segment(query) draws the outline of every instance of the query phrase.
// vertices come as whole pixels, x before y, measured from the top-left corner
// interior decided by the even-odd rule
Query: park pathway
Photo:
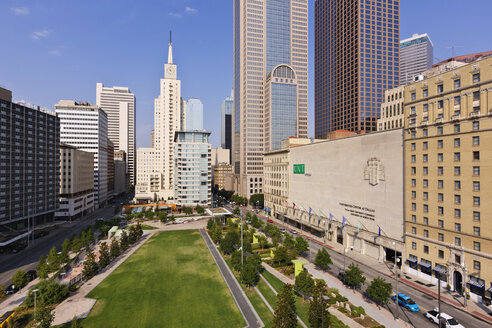
[[[201,234],[207,245],[215,261],[237,304],[241,312],[247,323],[247,327],[252,328],[259,328],[264,326],[262,321],[242,289],[231,271],[206,232],[202,229],[200,229]]]

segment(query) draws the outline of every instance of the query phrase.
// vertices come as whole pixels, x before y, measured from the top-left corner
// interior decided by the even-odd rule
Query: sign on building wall
[[[305,172],[305,164],[294,164],[293,167],[293,173],[296,174],[304,174]]]

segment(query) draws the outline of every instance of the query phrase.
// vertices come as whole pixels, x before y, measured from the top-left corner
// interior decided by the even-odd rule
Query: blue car
[[[418,312],[420,309],[418,305],[408,296],[402,293],[399,293],[398,296],[398,304],[409,310],[413,312]],[[396,295],[391,298],[395,301],[396,299]]]

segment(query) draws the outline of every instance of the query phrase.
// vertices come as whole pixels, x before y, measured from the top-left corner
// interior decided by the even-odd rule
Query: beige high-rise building
[[[492,210],[492,103],[492,56],[455,68],[447,65],[431,70],[437,74],[425,73],[426,79],[405,86],[404,95],[406,112],[405,131],[405,217],[405,240],[407,257],[405,263],[405,271],[436,284],[440,278],[443,286],[450,285],[451,289],[461,293],[463,288],[469,292],[471,300],[480,301],[484,297],[490,297],[492,278],[492,244],[492,222],[489,218]]]
[[[127,155],[127,171],[130,175],[130,182],[133,186],[135,182],[134,169],[135,163],[135,95],[130,92],[129,88],[116,86],[112,87],[106,87],[101,83],[97,83],[96,88],[96,104],[104,110],[108,117],[108,137],[114,145],[115,151],[123,150]]]
[[[211,151],[211,159],[212,167],[221,163],[230,165],[229,159],[230,157],[230,150],[219,147],[220,148],[212,148]]]
[[[174,199],[174,164],[174,139],[176,131],[181,131],[185,129],[185,118],[184,103],[181,98],[181,81],[177,79],[177,65],[173,64],[172,47],[171,41],[169,44],[168,63],[164,65],[164,78],[160,79],[160,94],[154,101],[154,116],[153,147],[149,148],[141,148],[137,149],[137,176],[135,190],[135,196],[136,200],[141,201],[170,200]]]
[[[229,190],[227,189],[226,188],[226,176],[232,174],[233,172],[232,166],[227,164],[218,164],[213,167],[213,184],[218,186],[218,190],[224,189]]]
[[[377,122],[377,130],[382,131],[399,128],[403,128],[404,124],[404,86],[401,86],[385,91],[384,101],[381,105],[381,118]]]
[[[263,192],[263,152],[281,148],[281,140],[292,136],[299,137],[307,137],[308,131],[308,0],[298,0],[275,1],[270,0],[234,0],[234,91],[232,159],[240,194],[247,197],[253,194]]]

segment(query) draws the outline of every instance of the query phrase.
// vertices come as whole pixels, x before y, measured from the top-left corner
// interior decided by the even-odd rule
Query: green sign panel
[[[304,174],[305,172],[305,164],[294,164],[293,167],[293,173],[296,174]]]

